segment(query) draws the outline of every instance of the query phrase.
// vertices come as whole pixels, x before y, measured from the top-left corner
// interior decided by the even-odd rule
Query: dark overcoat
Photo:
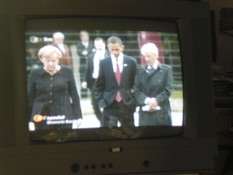
[[[148,71],[145,66],[139,69],[138,70],[135,79],[135,84],[134,88],[135,92],[135,98],[140,108],[139,116],[140,118],[139,124],[144,125],[171,125],[171,110],[169,98],[171,94],[172,88],[172,71],[170,67],[170,66],[163,64],[159,63],[157,69],[152,69],[154,70]],[[153,112],[142,110],[142,108],[145,104],[145,99],[148,97],[155,97],[160,107],[160,109]]]

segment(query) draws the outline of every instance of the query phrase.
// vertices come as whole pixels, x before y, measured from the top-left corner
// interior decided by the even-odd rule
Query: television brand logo
[[[118,153],[123,151],[122,147],[121,147],[115,146],[117,147],[112,147],[109,149],[111,153]]]

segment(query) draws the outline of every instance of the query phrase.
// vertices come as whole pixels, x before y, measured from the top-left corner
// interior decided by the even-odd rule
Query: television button
[[[112,168],[113,166],[112,162],[111,164],[110,162],[108,165],[108,168]]]
[[[104,170],[106,168],[106,164],[102,164],[101,166]]]
[[[147,160],[146,159],[143,163],[143,166],[147,168],[148,167],[150,166],[150,162]]]
[[[89,165],[86,164],[84,167],[85,170],[88,170],[89,169]]]
[[[96,169],[96,165],[94,164],[92,164],[91,168],[94,169]]]
[[[80,169],[80,168],[79,164],[75,163],[73,163],[70,168],[73,173],[75,173],[79,171]]]

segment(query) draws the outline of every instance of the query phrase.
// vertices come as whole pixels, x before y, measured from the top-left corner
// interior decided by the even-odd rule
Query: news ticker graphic
[[[40,114],[36,114],[35,116],[34,114],[33,120],[35,123],[39,123],[45,121],[46,121],[47,126],[48,125],[59,124],[72,124],[73,122],[73,120],[70,120],[66,119],[65,115],[49,116],[44,116]]]

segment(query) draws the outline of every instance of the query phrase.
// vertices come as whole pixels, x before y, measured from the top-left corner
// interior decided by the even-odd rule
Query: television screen
[[[177,26],[174,21],[169,21],[130,19],[87,18],[41,19],[34,18],[26,20],[25,45],[27,86],[28,98],[28,123],[31,140],[36,141],[44,141],[61,142],[66,141],[89,140],[126,139],[150,138],[176,135],[181,133],[183,125],[183,119],[185,114],[182,69],[182,59]],[[118,44],[123,60],[121,64],[121,84],[116,85],[123,98],[119,103],[112,97],[111,93],[115,87],[116,79],[113,63],[105,68],[105,60],[110,60],[116,57],[114,43],[110,40],[118,38],[122,43]],[[144,101],[155,99],[157,104],[152,108],[151,104]],[[153,70],[148,70],[151,59]],[[155,59],[147,58],[152,55],[156,55]],[[110,23],[110,27],[106,27],[105,23]],[[57,49],[61,55],[55,53]],[[91,25],[95,20],[95,26]],[[116,25],[120,21],[121,26]],[[114,104],[118,105],[116,109]]]

